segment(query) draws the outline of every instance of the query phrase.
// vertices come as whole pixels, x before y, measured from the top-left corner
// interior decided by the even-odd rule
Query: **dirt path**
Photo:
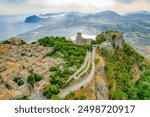
[[[132,81],[133,83],[137,82],[140,78],[140,75],[141,73],[137,64],[135,64],[134,66],[133,64],[133,68],[132,71],[134,75],[132,76],[134,76]]]

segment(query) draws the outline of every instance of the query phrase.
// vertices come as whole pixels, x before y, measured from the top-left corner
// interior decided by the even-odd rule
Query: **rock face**
[[[104,32],[98,35],[101,35],[105,37],[106,41],[102,43],[101,42],[101,46],[100,44],[99,47],[100,49],[104,49],[108,51],[113,51],[114,49],[115,47],[115,49],[119,48],[123,48],[122,47],[125,41],[123,35],[123,33],[121,32],[109,30],[109,31]]]
[[[111,43],[109,42],[103,42],[100,46],[99,44],[99,48],[102,49],[102,48],[108,51],[113,51],[113,47]]]
[[[105,72],[104,66],[98,66],[100,67],[96,67],[98,68],[96,69],[99,74],[104,74]]]
[[[121,48],[124,42],[123,35],[123,33],[121,32],[113,31],[109,30],[111,31],[108,31],[104,33],[103,34],[107,40],[107,41],[112,43],[112,45],[116,48]]]
[[[35,15],[34,15],[27,17],[25,21],[27,23],[37,23],[43,20],[43,19]]]
[[[107,86],[103,83],[99,83],[101,84],[97,84],[95,88],[96,90],[96,99],[99,100],[107,99],[108,97],[107,98],[108,92]]]

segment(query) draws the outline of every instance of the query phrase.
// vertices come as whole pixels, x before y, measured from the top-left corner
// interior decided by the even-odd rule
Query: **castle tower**
[[[82,33],[80,32],[78,32],[76,38],[76,44],[82,44],[83,38],[82,37]]]
[[[76,44],[80,45],[89,44],[90,46],[92,39],[88,38],[84,38],[82,37],[82,33],[80,32],[78,32],[76,38]]]
[[[82,33],[80,32],[78,32],[76,38],[77,39],[81,39],[82,37]]]

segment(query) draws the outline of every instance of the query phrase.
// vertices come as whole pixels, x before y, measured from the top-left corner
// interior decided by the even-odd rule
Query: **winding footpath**
[[[92,59],[91,54],[87,62],[86,68],[84,69],[83,70],[79,75],[74,78],[76,80],[80,79],[81,76],[85,73],[87,73],[91,63],[91,57]]]
[[[62,89],[58,95],[59,95],[59,97],[63,98],[71,92],[78,90],[82,87],[85,87],[93,80],[95,72],[95,59],[96,47],[93,47],[92,53],[91,57],[92,55],[92,60],[91,61],[92,65],[92,69],[90,73],[87,77],[80,80],[74,84],[64,89]]]
[[[67,81],[68,82],[72,80],[73,78],[77,78],[75,77],[85,68],[90,57],[90,52],[87,52],[87,54],[85,60],[83,64],[80,68],[81,69],[79,69],[72,75],[71,75]]]

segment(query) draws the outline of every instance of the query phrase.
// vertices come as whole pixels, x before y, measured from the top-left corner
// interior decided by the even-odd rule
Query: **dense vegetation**
[[[150,100],[150,68],[149,71],[142,73],[140,79],[136,84],[137,85],[135,85],[138,91],[138,93],[137,94],[139,99],[146,100]]]
[[[97,34],[96,40],[92,40],[91,44],[93,45],[97,44],[101,44],[102,42],[106,41],[106,39],[104,35],[103,34],[99,34],[98,36]]]
[[[53,50],[45,55],[48,56],[61,58],[65,61],[63,65],[64,69],[62,70],[57,67],[54,67],[49,70],[54,73],[50,76],[51,78],[51,84],[59,86],[59,88],[63,88],[68,85],[68,83],[64,83],[69,77],[71,75],[75,72],[74,70],[70,70],[69,67],[77,66],[75,67],[80,68],[84,61],[86,55],[87,49],[91,50],[91,46],[88,45],[84,46],[77,45],[73,43],[74,42],[68,40],[64,37],[45,37],[45,38],[38,40],[38,43],[46,47],[53,47]]]
[[[49,85],[46,86],[43,93],[44,96],[48,98],[47,99],[55,100],[59,100],[60,99],[57,95],[59,92],[59,88],[57,86],[49,84]]]
[[[12,80],[14,81],[19,85],[17,86],[21,86],[25,83],[24,82],[20,77],[16,77]]]
[[[66,62],[65,67],[73,66],[77,66],[77,68],[80,68],[81,64],[83,64],[86,53],[87,48],[88,49],[91,49],[91,46],[87,45],[88,46],[82,46],[74,44],[73,42],[68,40],[64,37],[45,37],[45,38],[38,40],[39,44],[40,44],[47,47],[54,47],[52,52],[47,53],[46,57],[47,56],[52,56],[58,54],[56,53],[60,53],[62,56],[62,57]]]
[[[60,88],[63,88],[69,85],[69,83],[65,82],[69,77],[71,75],[75,72],[67,69],[66,69],[63,71],[61,70],[57,67],[53,67],[49,70],[54,73],[50,76],[51,78],[51,82],[50,80],[51,84],[55,85]]]
[[[6,40],[1,42],[4,44],[11,44],[12,43],[11,40]],[[27,44],[24,40],[21,40],[20,45]]]
[[[143,65],[144,61],[144,58],[139,54],[131,47],[127,44],[124,44],[124,47],[116,50],[117,51],[111,52],[109,52],[105,50],[101,49],[101,54],[104,58],[105,57],[107,63],[106,64],[105,68],[107,77],[109,80],[109,98],[112,99],[150,99],[150,78],[150,74],[149,72],[150,70],[148,66]],[[132,70],[134,65],[137,65],[141,71],[142,74],[141,75],[140,80],[135,83],[132,82],[134,73],[133,72]],[[147,70],[146,72],[144,71]],[[145,70],[142,70],[143,69]],[[142,73],[143,72],[145,73]]]
[[[1,43],[5,44],[9,44],[12,43],[8,40],[6,40]]]
[[[33,73],[29,75],[28,78],[28,83],[32,85],[33,87],[34,83],[36,83],[38,81],[42,80],[44,78],[42,76],[34,73]]]
[[[47,47],[53,47],[53,50],[45,55],[46,56],[50,56],[56,58],[62,58],[64,61],[63,65],[63,69],[61,69],[57,66],[58,67],[54,67],[50,68],[50,72],[52,72],[52,75],[50,76],[51,80],[50,81],[51,85],[47,86],[44,90],[44,91],[43,95],[49,99],[58,99],[60,98],[56,95],[59,93],[59,89],[61,89],[69,85],[70,82],[64,82],[68,80],[69,76],[71,76],[75,71],[76,70],[72,69],[73,67],[78,69],[79,68],[80,68],[84,61],[86,54],[87,50],[91,50],[92,48],[92,46],[91,45],[87,45],[83,46],[74,44],[72,41],[68,40],[64,37],[46,37],[39,40],[38,41],[39,44],[44,46]],[[55,92],[51,89],[57,89],[57,91]]]
[[[78,95],[75,94],[75,92],[70,92],[65,98],[65,100],[87,100],[87,97],[85,93],[81,93]]]

